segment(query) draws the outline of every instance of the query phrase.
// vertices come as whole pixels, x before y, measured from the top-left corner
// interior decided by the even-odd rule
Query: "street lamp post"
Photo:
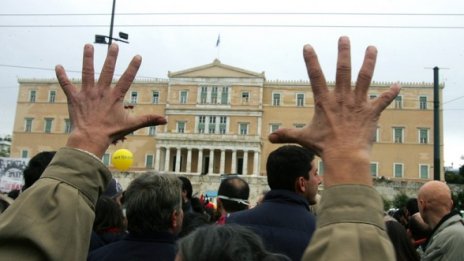
[[[116,0],[113,0],[112,10],[110,27],[109,36],[101,35],[95,35],[95,43],[102,44],[107,44],[109,48],[112,43],[113,40],[122,42],[126,43],[130,43],[127,41],[129,36],[128,34],[123,32],[119,32],[119,38],[114,38],[113,35],[114,18],[115,14],[115,10]],[[106,40],[108,37],[108,43]]]

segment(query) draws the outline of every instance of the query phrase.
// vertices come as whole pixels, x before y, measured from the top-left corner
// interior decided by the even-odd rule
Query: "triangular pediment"
[[[222,64],[219,60],[215,59],[212,63],[188,69],[175,72],[168,72],[168,77],[171,78],[219,78],[265,78],[264,72],[260,73],[255,72],[246,70],[241,68],[230,66],[231,65]]]

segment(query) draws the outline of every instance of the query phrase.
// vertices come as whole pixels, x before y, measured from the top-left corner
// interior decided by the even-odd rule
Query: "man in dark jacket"
[[[90,253],[88,260],[174,260],[176,255],[175,238],[182,226],[183,214],[181,202],[181,181],[175,176],[149,174],[145,174],[132,181],[125,193],[123,199],[123,206],[126,210],[129,234],[121,240],[102,247]]]
[[[316,204],[316,196],[320,179],[317,173],[317,169],[314,165],[314,154],[309,150],[299,146],[293,145],[287,145],[277,149],[270,154],[268,158],[266,167],[268,184],[271,189],[266,195],[263,202],[256,207],[251,209],[232,213],[226,220],[227,223],[235,223],[246,226],[250,228],[262,237],[268,250],[274,252],[285,254],[293,260],[300,260],[308,244],[315,229],[315,218],[309,210],[309,204]]]

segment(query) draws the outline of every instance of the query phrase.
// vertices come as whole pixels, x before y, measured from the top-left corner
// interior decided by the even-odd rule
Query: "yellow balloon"
[[[132,166],[133,162],[133,153],[126,149],[119,149],[113,153],[112,160],[112,164],[114,167],[120,171],[124,171],[128,169]]]

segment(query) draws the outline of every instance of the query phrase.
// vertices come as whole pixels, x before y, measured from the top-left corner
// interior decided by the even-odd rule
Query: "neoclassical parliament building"
[[[266,80],[264,72],[258,73],[224,64],[215,59],[212,63],[176,72],[168,72],[167,79],[150,78],[136,80],[127,94],[125,104],[130,113],[141,114],[152,113],[167,116],[167,125],[141,129],[127,136],[127,140],[109,148],[101,160],[111,168],[111,154],[118,149],[124,148],[134,152],[134,164],[130,171],[154,171],[166,173],[209,175],[229,174],[233,173],[245,175],[266,175],[266,159],[269,153],[279,146],[268,142],[267,135],[279,128],[301,128],[308,124],[314,112],[313,94],[308,81],[288,81]],[[429,83],[402,83],[401,93],[382,115],[376,132],[371,165],[372,176],[390,179],[403,179],[416,180],[433,179],[433,85]],[[19,79],[19,90],[10,157],[30,158],[40,151],[55,150],[63,146],[72,127],[68,116],[66,98],[59,85],[55,79]],[[374,98],[387,89],[392,83],[373,82],[368,97]],[[319,171],[323,176],[323,164],[318,158]],[[327,82],[330,88],[334,86],[334,82]],[[80,80],[74,80],[75,85],[80,85]]]

